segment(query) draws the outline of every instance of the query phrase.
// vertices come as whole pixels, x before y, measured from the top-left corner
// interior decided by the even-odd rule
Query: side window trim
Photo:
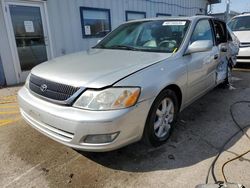
[[[227,37],[228,43],[229,41],[232,42],[233,40],[233,38],[229,30],[229,28],[227,28]]]
[[[216,39],[216,34],[215,30],[214,19],[209,19],[210,26],[212,31],[213,42],[213,46],[216,46],[216,42],[217,44]]]

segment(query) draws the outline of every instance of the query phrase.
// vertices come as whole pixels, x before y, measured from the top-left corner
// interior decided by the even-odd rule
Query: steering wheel
[[[168,44],[167,45],[168,48],[171,43],[173,45],[173,49],[176,45],[176,42],[171,40],[164,40],[160,42],[158,46],[161,47],[167,47],[164,45]]]

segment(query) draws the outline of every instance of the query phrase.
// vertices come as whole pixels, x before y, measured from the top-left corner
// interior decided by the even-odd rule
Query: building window
[[[171,14],[159,13],[158,14],[157,12],[156,17],[166,17],[173,16]]]
[[[93,8],[85,7],[80,7],[81,20],[82,28],[82,33],[84,38],[91,37],[95,37],[100,38],[98,37],[103,37],[111,31],[111,23],[110,10],[108,9]]]
[[[126,21],[137,20],[138,19],[142,19],[146,18],[146,12],[131,11],[126,11]]]

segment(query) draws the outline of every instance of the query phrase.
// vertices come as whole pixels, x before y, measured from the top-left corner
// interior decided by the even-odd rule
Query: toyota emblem
[[[46,84],[42,84],[40,87],[40,90],[43,92],[45,92],[48,88]]]

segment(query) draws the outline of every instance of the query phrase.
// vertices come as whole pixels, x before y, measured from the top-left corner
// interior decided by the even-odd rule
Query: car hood
[[[242,43],[250,43],[250,31],[235,31],[234,33],[240,41]]]
[[[161,61],[171,56],[171,54],[167,53],[156,53],[150,52],[132,51],[120,50],[98,49],[93,49],[86,51],[68,55],[54,59],[39,65],[34,68],[31,73],[39,77],[59,83],[70,85],[77,87],[100,88],[112,85],[119,80],[129,75],[146,67]]]

